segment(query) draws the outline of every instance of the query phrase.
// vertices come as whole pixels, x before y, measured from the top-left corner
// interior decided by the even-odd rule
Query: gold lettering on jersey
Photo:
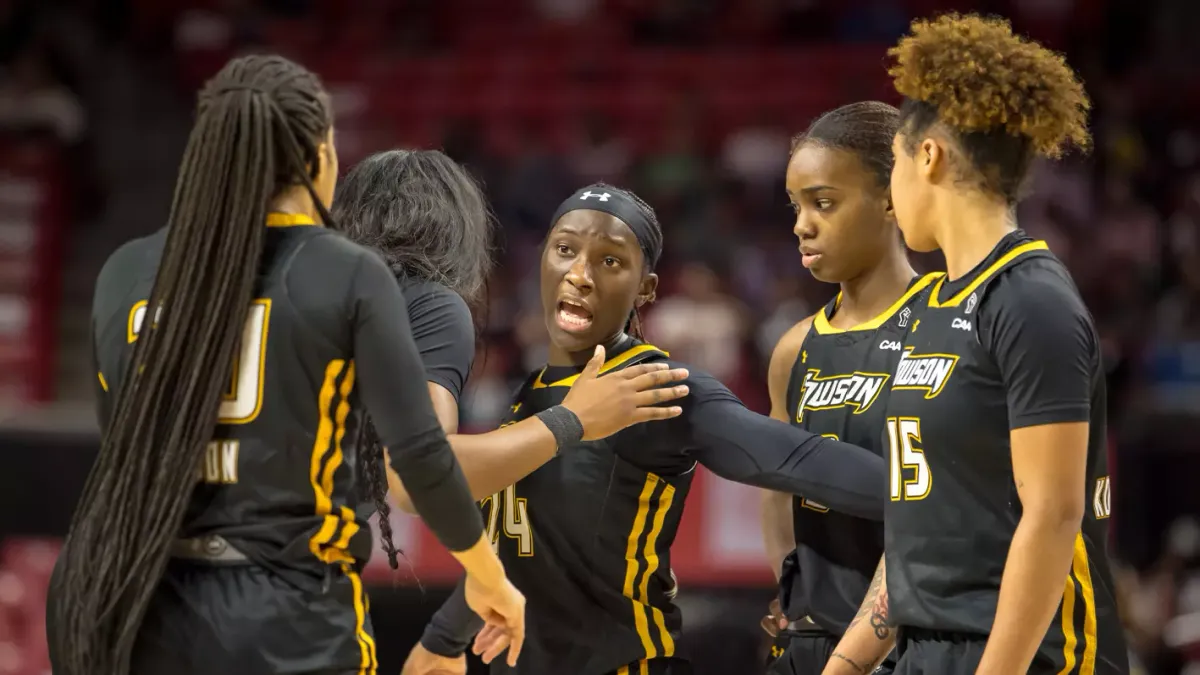
[[[218,409],[218,423],[223,424],[246,424],[255,420],[262,409],[271,305],[270,298],[254,299],[248,309],[239,352],[234,358],[228,385]],[[147,313],[147,300],[140,300],[131,307],[127,324],[127,341],[133,344],[140,332]],[[156,312],[152,327],[157,326],[162,314],[161,304]]]
[[[801,401],[797,409],[796,422],[802,422],[805,411],[830,410],[845,406],[853,407],[855,414],[861,414],[870,408],[883,390],[890,376],[886,374],[857,372],[821,377],[819,369],[810,369],[805,374],[801,394]]]
[[[902,355],[897,367],[893,390],[924,390],[926,399],[933,399],[942,392],[951,375],[959,357],[951,354],[913,354],[911,346]]]
[[[198,481],[207,484],[234,484],[238,482],[238,470],[239,440],[219,440],[209,442],[206,447],[201,465],[198,470]]]
[[[1093,494],[1093,512],[1096,519],[1105,519],[1111,516],[1111,483],[1110,476],[1107,475],[1096,478]]]

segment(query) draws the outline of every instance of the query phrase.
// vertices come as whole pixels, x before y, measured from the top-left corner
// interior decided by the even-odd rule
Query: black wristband
[[[575,413],[561,405],[557,405],[534,415],[544,423],[554,436],[559,453],[564,447],[578,443],[582,440],[584,432],[583,425]]]
[[[427,626],[420,640],[420,644],[430,653],[449,658],[455,658],[465,653],[474,637],[484,626],[484,621],[473,612],[466,603],[464,583],[460,582],[446,601],[436,612]]]
[[[469,641],[463,642],[442,632],[439,627],[432,624],[428,624],[420,640],[420,644],[428,651],[433,654],[447,658],[455,658],[464,655],[469,646]]]

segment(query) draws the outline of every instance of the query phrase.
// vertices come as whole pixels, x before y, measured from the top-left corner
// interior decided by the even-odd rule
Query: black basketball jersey
[[[672,476],[643,471],[619,456],[616,446],[642,437],[643,430],[654,425],[641,425],[607,438],[562,449],[559,455],[509,488],[480,502],[486,525],[512,582],[527,596],[527,640],[515,671],[498,661],[492,667],[494,673],[602,675],[641,660],[673,656],[681,625],[680,611],[672,602],[676,586],[670,567],[670,552],[693,475],[691,471]],[[515,423],[563,402],[580,369],[548,367],[532,375],[516,394],[506,424]],[[630,341],[626,349],[608,360],[600,372],[614,371],[639,363],[666,359],[667,354],[653,346]],[[636,448],[624,448],[621,453],[636,452]]]
[[[992,629],[1006,557],[1022,511],[1011,464],[1010,429],[1046,424],[1087,421],[1090,427],[1086,484],[1077,486],[1087,503],[1059,610],[1033,662],[1030,673],[1128,673],[1126,649],[1116,611],[1112,578],[1106,557],[1106,519],[1110,513],[1106,443],[1106,403],[1099,343],[1091,319],[1064,267],[1040,241],[1033,241],[1018,231],[1004,238],[981,264],[956,282],[938,281],[923,309],[914,312],[890,386],[884,434],[890,453],[890,500],[885,518],[887,578],[891,616],[901,627],[971,634],[982,640]]]
[[[219,412],[219,422],[201,465],[195,472],[198,484],[187,511],[180,537],[221,535],[246,556],[302,585],[323,577],[331,563],[365,563],[371,550],[366,520],[357,517],[356,458],[354,446],[361,409],[355,389],[356,373],[349,323],[359,260],[365,250],[307,219],[271,214],[254,300],[248,312],[241,344]],[[102,389],[116,391],[140,331],[150,323],[147,304],[166,238],[166,231],[129,243],[112,256],[97,284],[93,313],[94,348]],[[111,397],[102,396],[101,425],[107,427]]]
[[[929,290],[941,272],[915,278],[905,293],[877,318],[847,330],[835,329],[829,322],[840,302],[840,294],[818,313],[804,340],[802,350],[793,367],[787,391],[787,407],[793,414],[791,422],[811,432],[835,438],[873,451],[886,458],[881,438],[889,381],[901,354],[901,345],[912,318],[912,305],[924,303]],[[793,620],[806,616],[835,635],[843,632],[859,606],[883,552],[883,523],[832,511],[817,502],[798,497],[793,499],[793,522],[797,548],[784,564],[780,587],[785,613]]]

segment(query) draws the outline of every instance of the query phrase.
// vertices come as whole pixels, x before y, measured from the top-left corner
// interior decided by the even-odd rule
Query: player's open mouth
[[[569,300],[559,300],[556,317],[558,327],[567,332],[582,332],[587,330],[591,327],[593,317],[591,312],[580,303]]]

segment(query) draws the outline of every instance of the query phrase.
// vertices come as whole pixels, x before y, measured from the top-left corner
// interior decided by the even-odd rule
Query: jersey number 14
[[[932,477],[929,466],[921,446],[920,420],[912,417],[889,417],[886,421],[890,450],[889,464],[890,470],[890,496],[892,501],[914,501],[924,499],[930,493],[932,485]]]
[[[268,331],[271,306],[271,299],[256,299],[251,304],[248,311],[239,351],[234,360],[229,384],[222,398],[218,413],[218,423],[223,424],[246,424],[253,421],[258,415],[262,405]],[[147,301],[140,301],[132,307],[129,320],[128,341],[132,343],[140,332],[147,312]]]

